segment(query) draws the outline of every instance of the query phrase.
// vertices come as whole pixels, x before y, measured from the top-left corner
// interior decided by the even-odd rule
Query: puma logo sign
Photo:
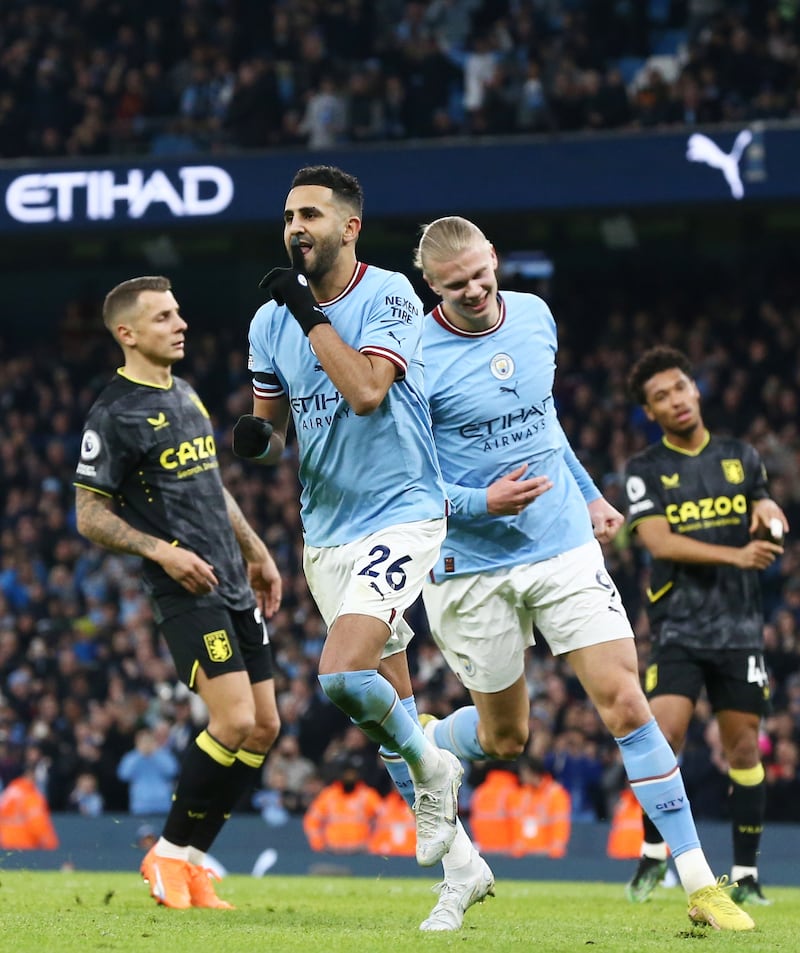
[[[704,163],[722,172],[730,188],[732,196],[737,200],[743,198],[744,190],[739,169],[739,165],[742,155],[752,141],[752,134],[750,130],[743,130],[737,136],[730,154],[724,152],[715,142],[705,135],[698,133],[692,134],[688,140],[686,157],[690,161]]]

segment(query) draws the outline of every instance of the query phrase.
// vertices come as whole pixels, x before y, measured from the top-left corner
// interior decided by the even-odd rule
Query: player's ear
[[[356,216],[351,216],[346,220],[343,232],[342,243],[346,245],[356,242],[360,234],[362,224],[361,219]]]
[[[129,323],[120,323],[115,330],[115,337],[121,345],[131,347],[135,345],[136,339],[135,330],[133,325]]]

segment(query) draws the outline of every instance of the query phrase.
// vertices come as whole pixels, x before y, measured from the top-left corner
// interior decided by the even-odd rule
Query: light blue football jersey
[[[538,562],[588,542],[594,537],[587,504],[601,494],[574,454],[558,421],[553,393],[557,346],[556,325],[544,300],[527,293],[503,292],[500,297],[500,321],[491,331],[465,332],[448,322],[440,306],[426,316],[423,337],[425,388],[430,404],[436,447],[450,502],[449,530],[434,572],[435,580]],[[546,474],[554,486],[516,516],[500,517],[486,513],[486,486],[524,463],[529,464],[525,478]]]
[[[270,301],[258,309],[251,323],[249,368],[255,373],[254,392],[260,398],[288,397],[299,446],[302,518],[306,543],[322,547],[341,545],[391,525],[445,516],[446,498],[433,441],[429,411],[424,394],[421,349],[423,307],[409,280],[403,275],[358,262],[351,281],[335,300],[320,303],[339,336],[354,349],[387,358],[398,367],[398,376],[381,405],[371,415],[357,416],[333,385],[314,354],[309,341],[287,308]]]

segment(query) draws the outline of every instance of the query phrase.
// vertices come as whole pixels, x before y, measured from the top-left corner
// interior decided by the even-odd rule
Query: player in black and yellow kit
[[[143,576],[153,604],[156,621],[171,652],[178,675],[208,706],[209,722],[185,753],[173,799],[161,836],[143,860],[142,873],[155,900],[169,907],[232,907],[217,896],[203,858],[239,798],[254,781],[279,730],[270,647],[264,619],[278,610],[282,580],[271,556],[221,481],[211,419],[191,385],[171,373],[174,363],[183,357],[186,327],[167,278],[137,277],[114,287],[104,299],[103,321],[122,349],[125,363],[99,396],[87,417],[75,479],[78,531],[99,546],[144,557]]]
[[[710,436],[701,417],[700,396],[687,356],[673,348],[655,347],[645,353],[630,371],[629,392],[664,433],[661,440],[630,460],[625,471],[629,524],[653,558],[648,593],[653,647],[645,678],[645,690],[658,723],[676,753],[682,749],[694,707],[704,685],[716,718],[730,777],[730,809],[733,831],[732,897],[736,901],[766,903],[758,879],[757,859],[765,812],[765,775],[758,744],[759,724],[769,702],[769,686],[763,658],[763,621],[759,574],[783,552],[782,541],[789,524],[779,506],[769,498],[765,468],[755,448],[735,438]],[[666,848],[655,826],[645,817],[645,836],[640,863],[626,891],[630,900],[644,902],[666,873]]]

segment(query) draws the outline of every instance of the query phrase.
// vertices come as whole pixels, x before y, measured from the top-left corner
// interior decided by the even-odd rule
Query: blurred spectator
[[[382,138],[384,124],[382,102],[376,86],[376,75],[365,70],[359,70],[352,73],[349,78],[347,92],[347,138],[354,142],[368,142]]]
[[[669,104],[670,98],[669,87],[662,74],[656,67],[649,67],[645,76],[638,86],[633,101],[633,113],[636,124],[646,127],[659,126],[664,124],[669,116]]]
[[[600,789],[603,767],[594,743],[588,740],[584,732],[578,727],[569,727],[555,737],[552,750],[545,755],[544,760],[545,769],[569,792],[571,803],[571,815],[573,821],[584,821],[593,820],[598,817],[601,802]]]
[[[280,770],[273,770],[272,775],[272,781],[273,787],[258,790],[253,793],[252,804],[260,813],[264,821],[271,826],[281,826],[289,820],[289,812],[284,802],[285,778]]]
[[[728,765],[723,752],[717,720],[709,717],[711,710],[704,698],[699,704],[698,710],[690,725],[682,757],[681,766],[687,793],[691,802],[694,816],[698,819],[721,819],[727,810],[726,804],[730,780],[728,776]]]
[[[525,76],[521,86],[517,110],[516,123],[519,130],[525,132],[542,132],[550,125],[550,114],[543,84],[541,78],[541,69],[539,63],[531,59],[527,64]]]
[[[120,761],[117,773],[120,779],[129,784],[129,810],[132,815],[167,814],[171,805],[174,781],[178,773],[179,762],[165,744],[158,741],[155,732],[148,728],[142,728],[136,732],[134,749],[125,754]]]
[[[89,817],[97,817],[103,813],[103,799],[98,788],[98,781],[95,775],[89,772],[85,772],[78,775],[74,787],[69,796],[70,805],[81,815]]]
[[[498,51],[494,48],[490,36],[478,35],[472,38],[470,48],[465,57],[464,68],[463,104],[467,118],[468,128],[474,132],[484,131],[486,126],[487,90],[496,77],[498,68]]]
[[[382,798],[375,789],[364,783],[360,775],[360,762],[344,762],[338,778],[325,787],[310,805],[303,819],[303,826],[311,848],[316,851],[329,851],[335,853],[366,852],[373,831],[375,820],[382,806]]]
[[[474,842],[482,853],[504,853],[511,851],[513,834],[511,805],[513,796],[518,791],[518,779],[516,773],[501,763],[491,762],[484,780],[474,788],[470,802],[470,828]]]
[[[222,126],[226,130],[232,146],[243,148],[261,148],[280,141],[283,113],[277,80],[272,65],[260,58],[243,61],[239,66],[227,109],[222,119]]]
[[[324,752],[320,766],[323,776],[331,779],[339,776],[345,767],[357,767],[361,779],[371,787],[380,790],[383,785],[389,786],[388,777],[379,760],[376,746],[356,725],[350,724],[344,731],[334,736]]]
[[[414,814],[398,791],[393,787],[384,797],[374,819],[373,830],[367,845],[369,853],[385,856],[414,856],[416,848],[416,826]]]
[[[392,74],[386,77],[384,91],[383,113],[384,133],[385,138],[392,140],[401,140],[409,137],[413,121],[412,108],[408,101],[406,90],[400,77]]]
[[[639,859],[641,855],[641,849],[644,838],[644,827],[641,806],[630,787],[626,785],[620,794],[611,816],[611,824],[607,841],[606,850],[608,856],[615,859]]]
[[[298,130],[307,137],[307,147],[312,150],[330,148],[343,141],[347,127],[347,111],[345,101],[339,91],[338,84],[332,76],[326,75],[320,79],[319,87],[311,91],[308,96],[304,114]]]
[[[571,801],[569,793],[545,769],[543,759],[522,755],[518,762],[519,788],[510,795],[509,808],[511,819],[511,853],[515,856],[537,854],[555,858],[565,856],[571,832]]]
[[[180,684],[175,691],[175,696],[168,708],[169,727],[168,742],[169,748],[176,757],[180,761],[188,745],[192,742],[199,732],[199,726],[193,721],[192,700],[188,692],[179,692]]]
[[[632,110],[620,71],[616,68],[612,68],[604,75],[592,70],[585,75],[585,124],[594,129],[614,129],[628,124],[631,119]]]
[[[264,765],[262,785],[265,790],[278,790],[281,795],[281,801],[286,810],[293,814],[302,814],[308,805],[304,800],[304,791],[306,784],[317,772],[313,762],[302,755],[297,737],[290,735],[282,735],[270,753]]]
[[[800,823],[800,750],[796,741],[786,738],[780,738],[775,745],[772,762],[767,769],[767,809],[766,816],[768,820],[791,823]]]
[[[11,850],[38,849],[54,850],[59,846],[59,839],[53,826],[47,799],[41,788],[40,772],[44,759],[38,746],[30,746],[26,749],[23,774],[10,781],[0,795],[0,847]]]

